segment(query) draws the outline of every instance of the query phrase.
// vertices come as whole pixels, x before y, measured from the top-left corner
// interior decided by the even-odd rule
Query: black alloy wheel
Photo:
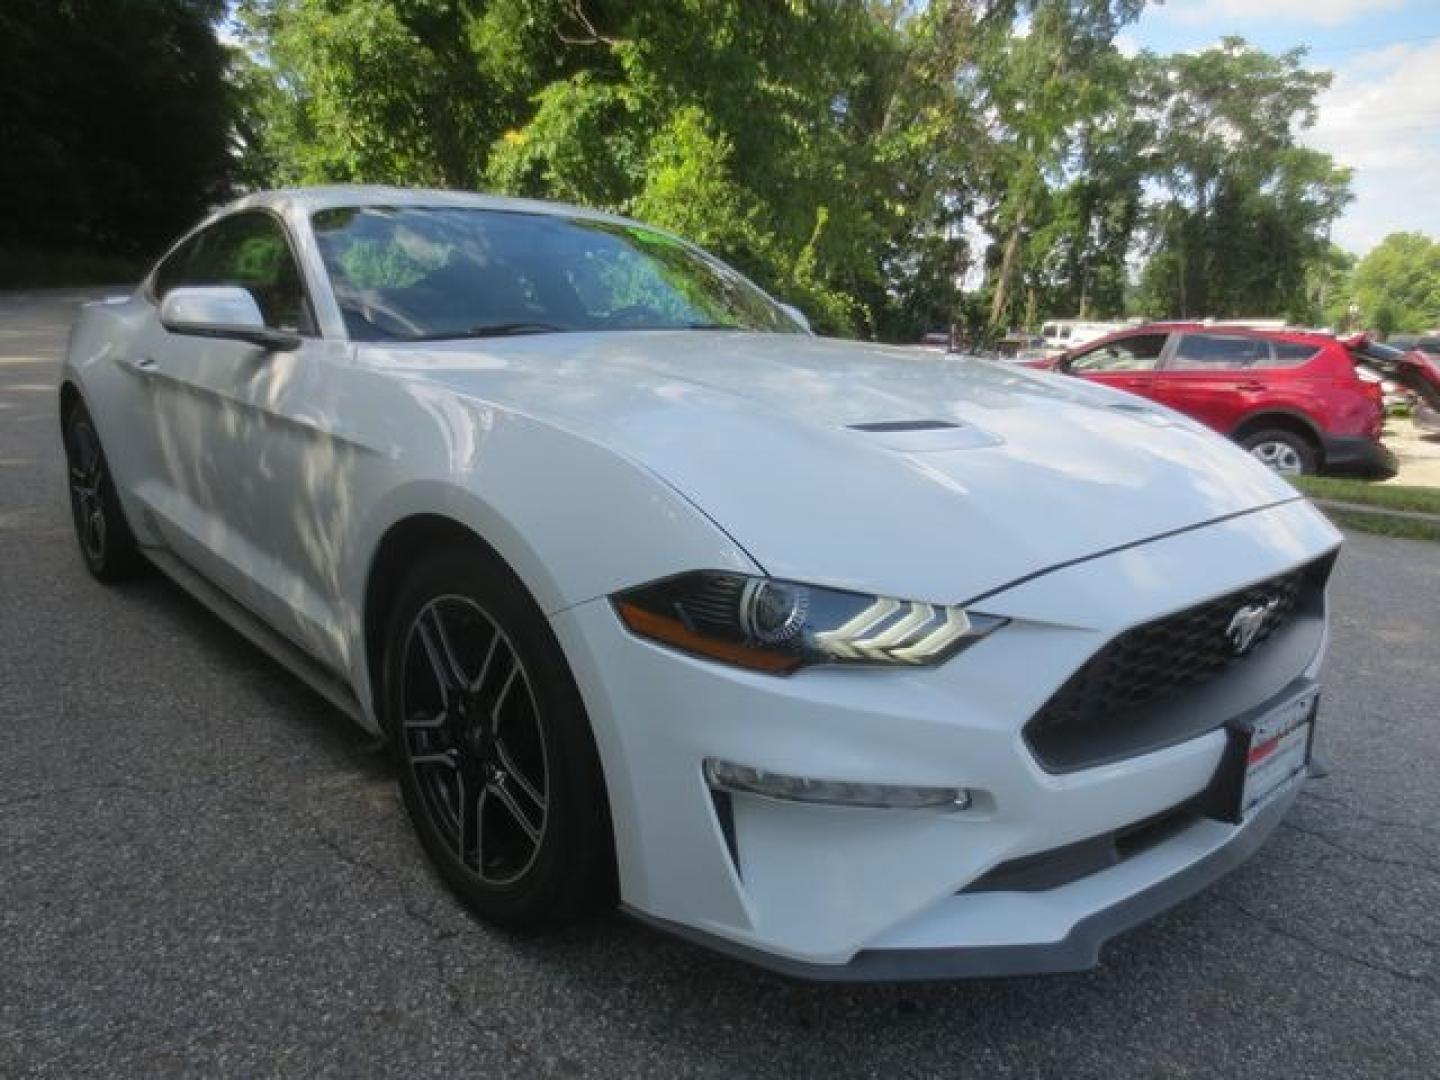
[[[76,402],[64,416],[63,435],[68,475],[68,490],[77,540],[87,568],[96,579],[108,583],[131,576],[144,566],[135,538],[124,517],[99,437],[84,403]]]
[[[406,808],[427,853],[453,891],[482,917],[512,929],[529,930],[570,922],[615,898],[613,843],[600,761],[578,689],[546,619],[511,571],[479,542],[448,547],[418,560],[402,585],[389,619],[384,674],[384,719],[396,758]]]

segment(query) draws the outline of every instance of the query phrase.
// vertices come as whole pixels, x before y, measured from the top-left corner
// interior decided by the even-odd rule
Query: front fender
[[[144,329],[148,306],[138,292],[89,302],[82,305],[70,332],[61,371],[58,406],[63,409],[63,395],[70,389],[85,403],[106,454],[106,460],[128,523],[142,544],[155,542],[133,493],[146,471],[146,429],[150,421],[145,409],[142,390],[119,363]]]
[[[696,568],[730,569],[750,574],[762,570],[714,521],[645,467],[593,441],[538,420],[481,403],[450,398],[446,409],[429,412],[444,419],[437,438],[413,441],[420,448],[390,461],[390,475],[349,537],[341,593],[346,600],[353,682],[365,708],[373,714],[365,631],[364,597],[381,543],[390,530],[419,515],[443,517],[471,531],[496,550],[548,616],[641,582]]]

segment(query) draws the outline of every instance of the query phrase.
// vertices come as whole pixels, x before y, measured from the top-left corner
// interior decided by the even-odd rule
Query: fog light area
[[[794,802],[866,808],[964,810],[972,804],[971,792],[966,788],[881,784],[810,778],[784,774],[716,759],[706,759],[704,763],[705,780],[712,788]]]

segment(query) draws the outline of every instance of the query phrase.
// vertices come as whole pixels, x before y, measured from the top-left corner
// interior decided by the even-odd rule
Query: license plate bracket
[[[1211,789],[1209,812],[1221,820],[1238,824],[1276,794],[1289,787],[1309,768],[1321,687],[1311,679],[1304,685],[1278,700],[1235,719],[1226,725],[1228,742]]]

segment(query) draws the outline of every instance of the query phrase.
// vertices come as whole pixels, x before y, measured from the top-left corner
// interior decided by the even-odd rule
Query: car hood
[[[401,346],[363,346],[360,360],[572,430],[642,464],[698,506],[772,575],[919,599],[960,602],[1050,567],[1297,497],[1295,490],[1225,440],[1168,409],[1091,383],[988,361],[808,336],[692,331],[566,334]]]

